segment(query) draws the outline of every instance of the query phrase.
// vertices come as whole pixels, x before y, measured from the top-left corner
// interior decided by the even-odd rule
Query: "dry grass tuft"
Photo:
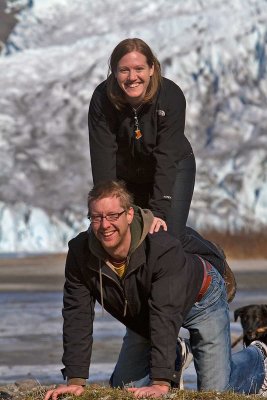
[[[216,231],[210,231],[206,232],[200,232],[205,238],[217,243],[224,249],[225,253],[228,258],[237,259],[246,259],[251,258],[256,259],[263,258],[267,258],[267,232],[256,233],[254,232],[242,232],[234,234],[230,233],[223,233]]]
[[[240,400],[259,399],[259,397],[255,395],[242,395],[234,393],[225,393],[207,392],[185,391],[172,390],[172,391],[163,397],[164,399],[177,400]],[[94,384],[87,387],[85,392],[82,396],[78,396],[66,395],[60,397],[60,399],[71,400],[69,399],[84,400],[131,400],[135,399],[133,395],[127,392],[126,390],[114,389]],[[26,396],[23,400],[43,400],[46,390],[45,388],[40,388],[37,390],[33,391]],[[152,400],[150,398],[143,397],[143,400]]]

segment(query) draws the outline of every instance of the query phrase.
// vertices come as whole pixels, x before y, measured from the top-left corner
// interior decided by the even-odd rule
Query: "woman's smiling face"
[[[145,56],[139,52],[135,51],[128,53],[120,59],[117,65],[116,73],[115,75],[119,86],[125,94],[126,99],[132,106],[136,106],[140,104],[144,98],[150,81],[150,79],[154,72],[154,66],[150,67]]]

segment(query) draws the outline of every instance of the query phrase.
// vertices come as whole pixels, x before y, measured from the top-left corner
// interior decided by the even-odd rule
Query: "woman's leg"
[[[147,386],[149,383],[149,372],[150,350],[150,341],[127,328],[126,333],[123,339],[123,342],[119,357],[113,373],[110,379],[110,383],[112,387],[123,387],[127,386],[138,387]]]
[[[185,234],[185,230],[187,221],[192,198],[194,189],[196,169],[194,153],[185,159],[179,162],[178,167],[176,178],[173,190],[171,207],[169,213],[167,220],[168,232],[178,238],[182,241]]]

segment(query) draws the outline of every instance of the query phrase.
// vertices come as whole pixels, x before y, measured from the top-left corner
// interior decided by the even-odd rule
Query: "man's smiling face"
[[[119,60],[117,67],[116,73],[116,77],[118,84],[124,93],[127,101],[133,106],[136,106],[141,103],[145,96],[150,80],[150,79],[154,72],[154,66],[150,67],[145,56],[137,51],[132,52],[128,53]]]
[[[127,255],[130,247],[131,239],[130,225],[132,221],[134,213],[133,209],[124,210],[118,197],[113,196],[91,201],[90,206],[91,226],[95,235],[102,245],[106,252],[114,258],[125,258]],[[112,220],[108,221],[106,216],[111,216]],[[115,220],[113,219],[115,214]]]

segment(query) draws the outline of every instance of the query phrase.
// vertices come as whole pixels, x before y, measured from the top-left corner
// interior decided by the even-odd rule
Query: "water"
[[[0,332],[0,383],[10,383],[16,380],[33,377],[42,383],[62,382],[62,376],[59,370],[63,367],[61,363],[62,349],[62,319],[61,315],[62,305],[62,292],[6,292],[0,294],[1,323]],[[125,329],[123,325],[106,313],[103,318],[99,305],[97,306],[94,327],[94,342],[92,362],[92,368],[90,368],[90,380],[107,380],[113,369]]]
[[[43,384],[56,383],[62,383],[62,376],[59,370],[63,367],[61,363],[62,349],[62,291],[7,291],[0,293],[0,310],[1,314],[0,321],[0,384],[12,383],[19,379],[34,378]],[[124,326],[107,314],[102,317],[100,307],[97,305],[94,327],[94,338],[92,362],[89,381],[95,381],[106,382],[113,370],[125,330]],[[232,336],[236,337],[241,334],[241,327],[239,322],[233,322],[233,310],[243,305],[267,303],[266,290],[262,288],[249,290],[249,279],[247,285],[242,285],[230,307]],[[194,368],[192,363],[185,373],[185,388],[196,389],[196,377]],[[267,274],[261,275],[261,280],[265,279]],[[241,343],[235,349],[235,351],[241,348]],[[186,337],[186,331],[182,332]]]

